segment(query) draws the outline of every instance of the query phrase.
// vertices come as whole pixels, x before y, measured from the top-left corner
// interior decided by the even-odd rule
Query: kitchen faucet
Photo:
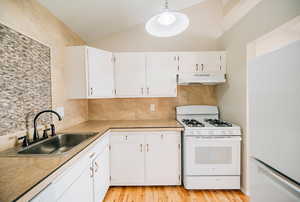
[[[40,112],[35,116],[34,121],[34,130],[33,137],[33,141],[37,141],[39,138],[39,136],[37,128],[37,123],[36,123],[38,118],[41,114],[49,112],[50,113],[54,113],[56,116],[57,114],[57,116],[60,122],[62,120],[61,116],[56,112],[52,110],[45,110]]]

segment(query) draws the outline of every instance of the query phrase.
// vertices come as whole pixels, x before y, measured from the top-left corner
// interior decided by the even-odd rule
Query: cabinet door
[[[92,177],[92,173],[90,167],[90,165],[88,165],[83,171],[81,174],[74,182],[63,194],[58,200],[60,202],[71,202],[78,201],[93,202],[93,196]]]
[[[145,135],[145,177],[146,177],[145,181],[147,185],[177,185],[181,184],[181,171],[180,167],[181,163],[180,158],[181,151],[180,146],[180,133],[175,132],[169,133],[171,132],[160,132],[158,133],[152,133]]]
[[[114,96],[114,73],[112,57],[112,53],[93,48],[88,47],[87,50],[87,65],[89,90],[88,90],[90,99],[91,98],[95,98],[112,97]]]
[[[32,202],[51,202],[55,201],[55,198],[53,194],[53,190],[51,186],[51,184],[49,185],[45,188],[33,198],[29,201]]]
[[[111,170],[111,185],[140,185],[144,183],[144,152],[143,150],[144,136],[139,133],[131,133],[129,134],[113,134],[111,137],[111,148],[110,152]]]
[[[100,154],[94,159],[93,163],[94,179],[93,177],[94,183],[94,202],[102,202],[108,189],[110,185],[109,179],[110,175],[109,166],[110,162],[109,161],[109,146],[107,145],[104,151]]]
[[[128,53],[116,53],[115,56],[116,61],[115,62],[115,75],[116,91],[117,97],[141,97],[146,95],[145,86],[145,64],[146,66],[145,59],[145,53]]]
[[[146,92],[148,97],[176,97],[177,93],[177,85],[176,80],[177,68],[178,64],[176,54],[172,53],[148,53],[147,56],[146,80],[147,86]]]
[[[187,52],[185,53],[180,53],[179,56],[179,72],[182,73],[195,73],[200,71],[199,61],[201,61],[203,56],[202,55],[201,53],[193,52]]]
[[[215,73],[226,72],[226,69],[224,61],[225,61],[225,53],[221,52],[204,52],[203,55],[202,60],[198,63],[200,63],[201,71],[207,73]]]

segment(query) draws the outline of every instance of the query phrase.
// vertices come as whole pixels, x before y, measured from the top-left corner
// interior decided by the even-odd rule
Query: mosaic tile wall
[[[45,109],[51,109],[51,76],[50,53],[50,48],[36,41],[1,24],[0,25],[0,119],[0,136],[1,136],[25,130],[28,128],[32,128],[34,115],[38,112]],[[51,120],[51,115],[44,114],[40,118],[39,123],[49,123]]]

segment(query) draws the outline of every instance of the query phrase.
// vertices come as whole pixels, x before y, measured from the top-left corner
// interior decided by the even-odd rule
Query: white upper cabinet
[[[117,97],[141,97],[146,96],[145,81],[145,71],[146,61],[145,54],[143,53],[125,52],[127,53],[115,53],[115,79],[116,93]]]
[[[150,97],[177,97],[177,87],[176,78],[178,63],[176,54],[172,53],[147,53],[146,78],[146,95]]]
[[[112,53],[94,48],[89,47],[85,46],[72,46],[67,48],[67,59],[66,72],[65,72],[68,97],[72,99],[93,98],[99,98],[114,97],[114,70],[113,66]]]
[[[189,73],[221,73],[225,74],[226,72],[226,53],[222,51],[213,51],[209,52],[186,52],[178,53],[179,59],[178,58],[179,66],[179,72],[184,74]]]
[[[113,97],[114,95],[114,80],[113,76],[114,74],[114,70],[112,58],[112,53],[93,48],[87,48],[87,54],[88,58],[87,60],[88,64],[89,90],[89,97],[95,98],[108,97]]]
[[[67,48],[66,82],[68,97],[72,99],[95,98],[109,98],[118,97],[122,98],[139,97],[177,97],[177,74],[179,79],[184,77],[209,76],[221,76],[226,74],[226,52],[221,51],[199,52],[127,52],[113,53],[85,46],[73,46]]]
[[[178,68],[180,73],[194,73],[199,72],[199,64],[202,58],[202,54],[194,52],[187,52],[183,53],[178,53],[178,60],[179,68]]]
[[[225,52],[204,52],[202,53],[203,55],[201,62],[200,60],[200,65],[201,71],[208,73],[226,73],[226,56]]]

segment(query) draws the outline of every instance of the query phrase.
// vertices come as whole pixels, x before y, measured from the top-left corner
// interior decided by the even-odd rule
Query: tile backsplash
[[[32,128],[34,115],[39,111],[46,109],[51,109],[52,105],[51,94],[51,75],[50,52],[50,48],[33,39],[26,36],[4,25],[0,24],[0,106],[0,115],[1,119],[0,124],[0,136],[11,134],[20,131],[24,131]],[[40,119],[40,123],[48,123],[52,120],[50,115],[45,114]]]
[[[215,86],[195,85],[190,85],[188,86],[178,86],[178,90],[177,97],[171,98],[131,98],[97,99],[90,99],[88,107],[89,114],[89,120],[151,120],[160,119],[164,120],[171,119],[175,119],[175,107],[183,105],[217,105],[217,99],[215,90]]]

